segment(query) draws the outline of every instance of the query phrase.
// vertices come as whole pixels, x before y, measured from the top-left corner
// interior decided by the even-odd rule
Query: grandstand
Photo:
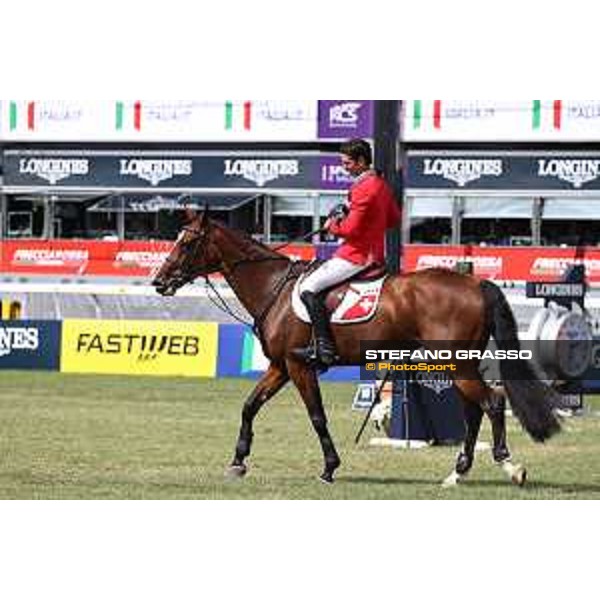
[[[324,101],[50,101],[0,100],[0,270],[2,295],[20,301],[26,318],[115,318],[232,320],[210,302],[201,284],[173,299],[160,299],[147,285],[153,271],[164,259],[179,228],[181,205],[210,206],[217,217],[267,243],[292,242],[319,228],[332,205],[342,199],[350,182],[340,166],[336,152],[340,140],[358,136],[374,139],[375,101]],[[476,275],[501,281],[524,329],[539,303],[527,301],[521,285],[527,280],[559,279],[567,264],[583,261],[590,286],[600,281],[600,150],[600,101],[539,100],[503,101],[398,101],[402,130],[405,269],[410,270],[439,265],[452,268],[460,260],[472,261]],[[312,244],[295,244],[285,251],[295,258],[313,258],[316,252]],[[592,293],[588,307],[597,320],[596,295]],[[229,298],[234,309],[245,315],[234,299]],[[328,240],[315,236],[311,241],[317,244]]]

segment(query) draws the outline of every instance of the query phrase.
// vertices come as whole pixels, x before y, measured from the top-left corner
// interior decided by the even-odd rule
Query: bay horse
[[[324,459],[323,481],[331,484],[341,461],[329,432],[316,370],[292,352],[306,346],[311,338],[311,327],[296,317],[292,309],[292,292],[297,279],[307,267],[306,263],[295,262],[242,233],[211,219],[207,208],[200,213],[186,209],[185,223],[172,250],[154,277],[152,284],[160,295],[172,296],[184,285],[198,278],[220,272],[254,321],[254,328],[270,364],[243,405],[240,429],[233,460],[226,473],[232,477],[243,477],[247,471],[246,459],[250,454],[253,437],[253,421],[260,409],[290,380],[298,389],[320,442]],[[341,365],[360,365],[360,341],[417,341],[426,346],[428,340],[460,341],[462,348],[483,349],[492,335],[500,349],[520,348],[513,312],[501,291],[494,283],[445,269],[429,269],[408,274],[390,275],[385,281],[374,317],[366,323],[331,326]],[[506,441],[504,397],[499,395],[486,384],[479,373],[472,375],[472,369],[480,363],[472,360],[467,367],[459,367],[453,378],[462,400],[465,424],[465,439],[452,473],[443,481],[446,486],[456,485],[470,471],[483,414],[491,420],[494,458],[515,484],[523,485],[526,475],[525,468],[512,462]],[[501,377],[514,414],[534,441],[543,442],[561,429],[552,409],[552,390],[539,380],[527,360],[507,360],[500,363]]]

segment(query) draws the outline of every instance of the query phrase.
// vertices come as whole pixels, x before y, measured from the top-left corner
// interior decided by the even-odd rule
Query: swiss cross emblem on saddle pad
[[[367,321],[373,317],[378,306],[383,285],[387,276],[383,268],[379,268],[377,273],[370,271],[364,275],[359,275],[359,279],[352,279],[332,288],[327,292],[326,305],[331,317],[330,322],[337,325],[362,323]],[[303,278],[301,278],[294,287],[292,298],[292,305],[295,315],[305,323],[311,323],[306,307],[300,298],[298,288]]]

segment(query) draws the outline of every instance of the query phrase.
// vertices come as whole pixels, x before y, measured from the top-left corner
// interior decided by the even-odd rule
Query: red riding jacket
[[[350,189],[348,201],[349,213],[347,217],[341,221],[331,221],[328,228],[329,232],[345,240],[333,256],[345,259],[355,264],[366,265],[385,262],[385,230],[396,226],[400,220],[400,211],[390,187],[385,180],[373,171],[368,171],[359,177]]]

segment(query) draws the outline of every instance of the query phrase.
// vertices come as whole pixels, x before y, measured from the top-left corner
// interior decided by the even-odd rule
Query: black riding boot
[[[296,351],[296,353],[310,363],[319,363],[326,367],[330,367],[335,363],[337,359],[335,346],[332,337],[328,315],[323,296],[309,291],[304,291],[300,297],[307,309],[313,325],[314,335],[314,343],[307,347]]]

